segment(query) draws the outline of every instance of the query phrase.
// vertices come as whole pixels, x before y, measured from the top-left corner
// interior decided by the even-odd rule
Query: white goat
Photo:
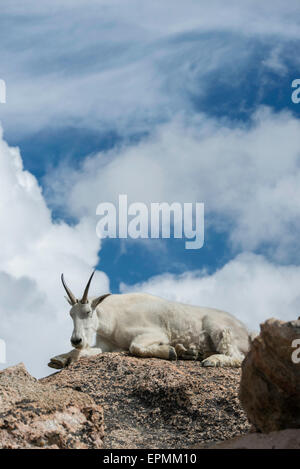
[[[62,282],[67,293],[67,300],[71,306],[70,314],[74,323],[74,328],[71,338],[71,343],[75,348],[69,353],[57,356],[51,359],[49,366],[55,368],[61,368],[82,357],[97,355],[104,352],[127,351],[138,357],[153,357],[171,360],[180,359],[200,359],[203,366],[240,366],[243,359],[248,350],[251,337],[243,324],[229,313],[215,309],[188,305],[170,301],[144,293],[114,294],[108,294],[95,298],[88,298],[88,292],[94,272],[88,282],[81,300],[77,300],[66,284],[62,274]],[[96,345],[92,348],[91,343],[96,332]]]

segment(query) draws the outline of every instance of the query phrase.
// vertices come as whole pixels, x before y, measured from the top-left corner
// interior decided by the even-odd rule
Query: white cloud
[[[96,235],[95,225],[83,217],[78,224],[72,227],[63,222],[57,223],[52,221],[50,212],[45,202],[39,186],[33,175],[23,169],[22,162],[18,149],[9,147],[0,134],[0,172],[1,176],[0,195],[0,247],[0,337],[7,342],[7,364],[13,364],[20,361],[24,361],[29,370],[35,375],[48,374],[47,362],[51,355],[61,353],[70,348],[69,341],[72,325],[68,312],[68,306],[63,297],[64,292],[60,282],[60,274],[64,271],[70,285],[75,294],[81,295],[92,268],[98,261],[99,240]],[[91,293],[106,292],[109,288],[107,276],[98,271],[91,288]]]
[[[282,58],[284,58],[284,54],[282,54],[282,50],[281,47],[277,47],[273,49],[272,49],[268,57],[262,62],[265,66],[281,75],[283,75],[287,74],[288,70],[287,66],[283,62]]]
[[[121,132],[137,132],[148,128],[150,122],[168,118],[180,109],[191,109],[190,95],[202,96],[213,79],[210,74],[217,72],[219,78],[228,82],[234,87],[243,80],[246,84],[247,71],[259,44],[261,53],[265,50],[265,62],[278,70],[286,53],[285,48],[299,38],[298,2],[291,0],[287,5],[280,1],[242,1],[230,0],[225,3],[221,0],[203,2],[188,0],[184,3],[171,0],[160,1],[123,1],[91,0],[88,5],[82,0],[72,1],[66,0],[36,3],[31,0],[24,6],[22,1],[7,2],[1,6],[2,25],[0,34],[1,72],[7,83],[7,105],[0,110],[6,130],[11,135],[37,131],[48,126],[70,125],[104,130],[112,127]],[[12,37],[11,32],[13,25],[16,33]]]
[[[266,108],[262,108],[253,115],[250,125],[236,124],[210,119],[203,115],[193,120],[182,117],[174,118],[172,122],[161,126],[149,137],[137,144],[87,158],[78,172],[61,168],[48,179],[48,184],[57,195],[57,187],[64,191],[58,195],[67,205],[71,214],[78,217],[88,214],[96,221],[95,211],[98,203],[109,201],[116,202],[119,194],[127,194],[129,202],[205,202],[206,225],[228,232],[233,249],[252,251],[261,248],[275,259],[286,262],[300,260],[298,245],[298,234],[300,227],[300,168],[299,163],[300,121],[287,112],[275,113]]]
[[[279,266],[269,262],[262,256],[255,255],[251,253],[244,253],[229,262],[221,269],[210,275],[204,271],[192,272],[186,272],[181,275],[163,274],[152,278],[145,282],[131,286],[121,285],[121,292],[142,291],[173,300],[201,306],[207,306],[229,311],[245,323],[250,330],[259,330],[259,324],[271,317],[287,320],[298,319],[300,307],[300,267],[294,266]]]

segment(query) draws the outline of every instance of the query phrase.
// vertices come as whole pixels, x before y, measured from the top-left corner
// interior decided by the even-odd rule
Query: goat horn
[[[73,306],[76,302],[77,304],[77,300],[76,298],[71,291],[67,286],[64,280],[64,276],[62,273],[61,277],[62,283],[70,300]]]
[[[88,299],[88,294],[91,282],[93,277],[95,273],[95,269],[94,271],[91,275],[84,291],[84,293],[82,299],[79,301],[83,304],[86,304]]]

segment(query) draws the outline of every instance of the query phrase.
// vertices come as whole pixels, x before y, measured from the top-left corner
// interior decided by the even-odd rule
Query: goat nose
[[[82,339],[80,338],[76,339],[71,339],[72,344],[76,346],[77,345],[79,345],[82,341]]]

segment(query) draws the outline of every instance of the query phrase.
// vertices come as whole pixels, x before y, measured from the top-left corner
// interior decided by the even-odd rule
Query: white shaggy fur
[[[132,354],[139,357],[153,357],[165,359],[200,359],[203,366],[240,366],[243,359],[249,348],[250,336],[245,326],[229,313],[211,308],[194,306],[170,301],[144,293],[130,293],[128,294],[115,294],[105,297],[86,299],[84,304],[72,297],[70,314],[74,323],[74,328],[71,341],[76,348],[69,353],[57,356],[51,359],[49,366],[56,368],[61,368],[82,357],[95,355],[103,352],[128,351]],[[92,342],[96,332],[96,344],[92,348]]]

